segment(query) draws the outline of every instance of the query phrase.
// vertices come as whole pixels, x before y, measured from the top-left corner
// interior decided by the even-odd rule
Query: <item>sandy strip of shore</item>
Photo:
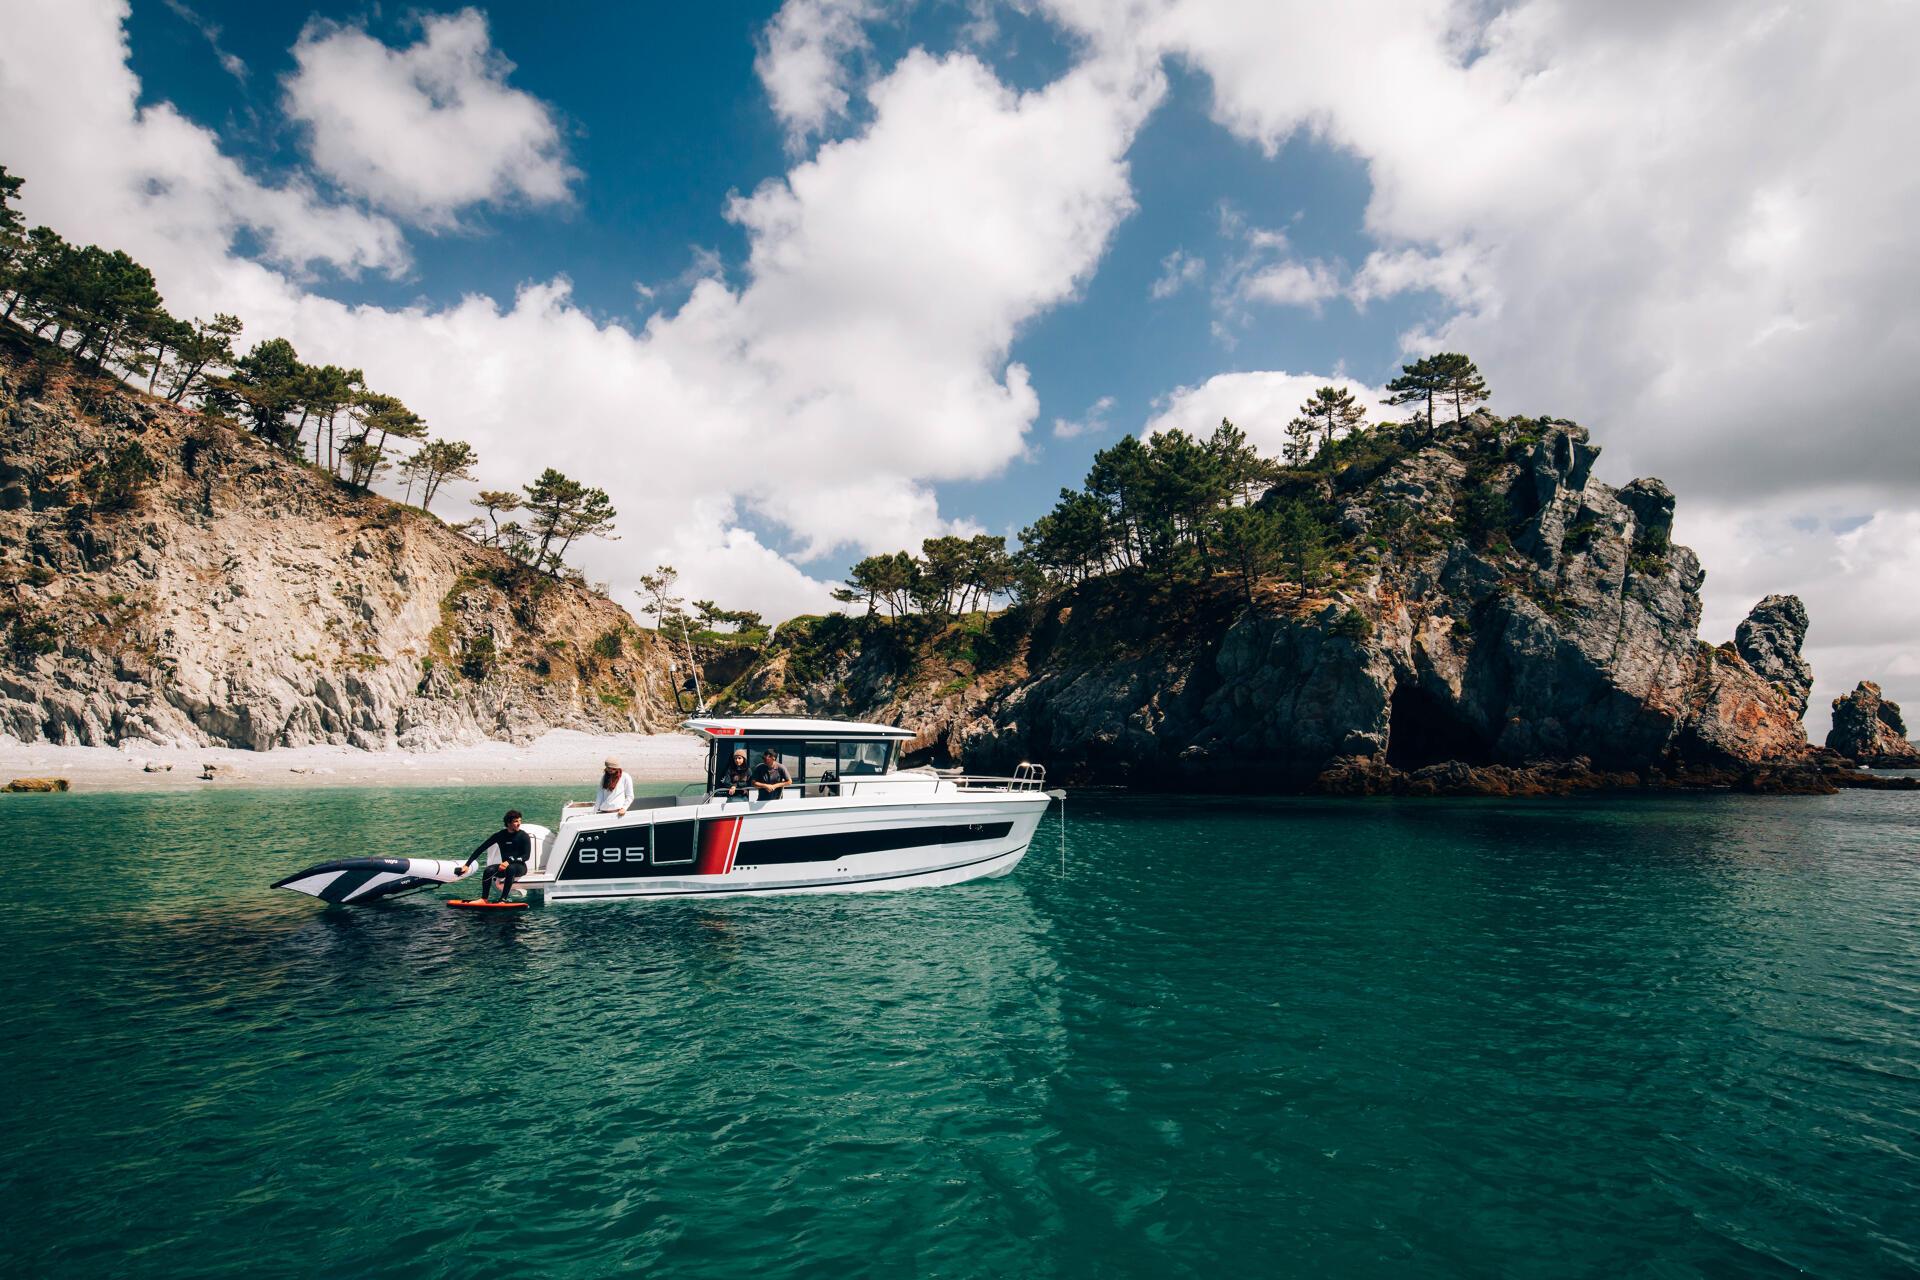
[[[14,778],[65,778],[74,791],[141,791],[243,786],[406,786],[534,784],[575,784],[590,796],[608,755],[618,757],[637,783],[696,780],[704,774],[704,744],[690,734],[598,735],[558,729],[528,743],[490,742],[432,751],[365,751],[339,746],[284,748],[261,752],[227,748],[184,748],[137,743],[114,747],[70,747],[0,738],[0,785]],[[201,778],[211,765],[212,780]]]

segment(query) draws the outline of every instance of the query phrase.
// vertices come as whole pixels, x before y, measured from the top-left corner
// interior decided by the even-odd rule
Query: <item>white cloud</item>
[[[1204,278],[1207,265],[1205,258],[1186,253],[1183,249],[1177,248],[1162,260],[1162,273],[1151,286],[1151,298],[1161,300],[1172,296],[1190,285],[1198,284]]]
[[[212,136],[163,103],[139,107],[140,84],[126,66],[125,3],[104,0],[89,4],[10,6],[5,40],[0,40],[0,138],[9,170],[28,179],[20,202],[30,218],[53,226],[69,239],[121,248],[156,267],[162,259],[174,265],[173,288],[201,289],[219,276],[239,235],[250,232],[267,263],[298,273],[326,266],[352,275],[369,268],[399,274],[409,263],[404,239],[391,221],[323,200],[297,177],[277,187],[259,182],[221,152]]]
[[[1317,308],[1320,303],[1341,293],[1342,286],[1337,269],[1319,260],[1287,260],[1262,269],[1245,278],[1241,286],[1242,295],[1248,299],[1276,304]]]
[[[1304,307],[1318,313],[1321,303],[1346,291],[1343,265],[1318,259],[1289,258],[1291,244],[1284,230],[1257,226],[1235,205],[1223,203],[1220,209],[1220,235],[1236,246],[1213,289],[1213,334],[1231,348],[1237,331],[1252,322],[1251,304]]]
[[[787,0],[766,27],[755,67],[775,112],[788,130],[789,149],[799,153],[809,137],[847,115],[849,104],[850,57],[870,47],[865,25],[881,13],[875,0]]]
[[[1180,58],[1211,79],[1215,116],[1232,131],[1273,151],[1298,133],[1353,153],[1367,164],[1373,187],[1365,224],[1381,246],[1353,283],[1356,302],[1410,288],[1434,288],[1456,312],[1410,338],[1474,354],[1507,405],[1580,418],[1638,469],[1659,472],[1679,489],[1766,495],[1819,485],[1849,487],[1866,500],[1920,491],[1920,436],[1903,425],[1920,392],[1920,330],[1907,318],[1920,287],[1920,175],[1909,142],[1920,126],[1920,80],[1907,73],[1907,52],[1920,44],[1920,8],[1897,3],[1600,5],[1541,0],[1492,7],[1455,0],[1359,0],[1336,6],[1290,0],[1043,0],[1045,9],[1101,44]],[[1846,388],[1846,410],[1832,413],[1833,387]]]
[[[1116,403],[1115,397],[1108,395],[1096,400],[1078,420],[1055,418],[1052,429],[1053,437],[1061,439],[1071,439],[1091,434],[1104,434],[1109,428],[1108,418]]]
[[[433,228],[452,225],[459,210],[472,205],[522,200],[536,205],[566,201],[577,172],[570,166],[554,112],[539,99],[506,83],[513,65],[493,49],[485,16],[468,8],[455,14],[424,17],[419,41],[403,49],[391,49],[361,28],[313,20],[292,50],[297,66],[284,80],[286,114],[307,126],[309,150],[315,167],[344,188],[400,216]]]
[[[1199,437],[1209,434],[1223,418],[1231,420],[1264,455],[1278,458],[1288,441],[1284,429],[1318,388],[1329,386],[1349,391],[1369,412],[1369,421],[1379,421],[1382,391],[1341,375],[1294,374],[1281,371],[1251,371],[1215,375],[1198,386],[1181,386],[1169,395],[1162,410],[1147,424],[1144,435],[1176,427]]]
[[[137,216],[155,137],[132,108],[138,86],[124,66],[120,7],[65,5],[0,49],[0,150],[23,159],[29,216],[70,229],[88,207],[124,211],[86,224],[89,234],[147,261],[176,312],[236,311],[249,323],[249,339],[284,333],[306,356],[364,368],[371,385],[402,397],[439,433],[473,442],[487,487],[507,487],[550,465],[606,488],[620,511],[621,542],[581,549],[585,572],[621,592],[655,562],[675,563],[689,592],[777,614],[827,606],[826,588],[752,532],[756,522],[791,534],[805,556],[832,549],[891,550],[969,523],[941,517],[931,487],[945,479],[990,477],[1022,454],[1039,408],[1025,369],[1007,358],[1020,324],[1075,295],[1132,203],[1124,154],[1164,87],[1153,68],[1093,58],[1037,92],[1013,93],[972,57],[910,54],[868,90],[871,124],[729,206],[751,247],[737,287],[705,275],[676,309],[656,311],[638,331],[598,322],[573,302],[564,279],[526,286],[510,303],[475,295],[449,307],[346,306],[237,254],[211,198],[156,220]],[[367,227],[393,227],[358,214],[318,228],[323,206],[302,207],[303,223],[338,258]],[[121,85],[125,92],[90,114],[72,112],[72,83]],[[238,175],[207,133],[168,115],[194,151]],[[466,494],[449,493],[438,505],[450,515]]]

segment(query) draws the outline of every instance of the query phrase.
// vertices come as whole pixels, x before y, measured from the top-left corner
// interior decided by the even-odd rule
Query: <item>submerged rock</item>
[[[1827,747],[1859,765],[1883,768],[1920,768],[1920,750],[1908,737],[1899,705],[1884,698],[1878,684],[1862,680],[1852,693],[1835,699],[1832,704],[1832,726],[1826,739]]]

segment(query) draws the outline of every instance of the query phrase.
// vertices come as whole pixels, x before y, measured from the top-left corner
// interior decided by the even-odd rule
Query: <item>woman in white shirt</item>
[[[624,815],[633,802],[633,787],[630,777],[624,773],[617,758],[609,757],[604,761],[604,770],[595,807],[595,812]]]

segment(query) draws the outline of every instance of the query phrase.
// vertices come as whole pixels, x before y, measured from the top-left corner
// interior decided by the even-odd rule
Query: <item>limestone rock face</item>
[[[1489,426],[1432,444],[1339,498],[1344,528],[1369,530],[1391,502],[1420,509],[1423,524],[1452,534],[1385,542],[1360,573],[1321,593],[1277,588],[1254,609],[1213,629],[1202,623],[1184,645],[1141,645],[1122,662],[1074,660],[1069,654],[1098,651],[1098,637],[1028,653],[1029,680],[995,707],[996,730],[969,747],[1003,765],[1009,744],[1062,764],[1071,775],[1195,786],[1288,790],[1310,784],[1340,760],[1413,775],[1445,764],[1494,769],[1471,780],[1512,778],[1497,771],[1576,761],[1599,778],[1694,764],[1739,770],[1800,757],[1808,750],[1796,707],[1738,656],[1697,644],[1702,572],[1693,552],[1669,543],[1675,499],[1659,480],[1643,479],[1616,491],[1591,479],[1596,450],[1582,427],[1553,421],[1520,438],[1489,438]],[[1460,529],[1474,491],[1504,494],[1508,519],[1501,528]],[[1770,655],[1798,659],[1797,634],[1781,609]]]
[[[1735,630],[1734,646],[1741,657],[1753,671],[1776,687],[1799,714],[1804,714],[1813,683],[1812,668],[1800,654],[1809,623],[1806,607],[1797,596],[1773,594],[1760,600]]]
[[[1862,680],[1851,694],[1835,699],[1832,704],[1833,723],[1825,743],[1828,748],[1863,766],[1887,768],[1920,768],[1920,750],[1908,738],[1899,705],[1883,698],[1879,685]]]
[[[1097,578],[1042,606],[1018,641],[1014,660],[984,677],[900,668],[872,651],[845,656],[810,687],[786,681],[787,700],[766,708],[852,714],[911,725],[928,756],[999,772],[1021,759],[1045,760],[1060,781],[1262,791],[1531,794],[1699,778],[1717,785],[1756,785],[1813,768],[1800,718],[1810,675],[1798,652],[1806,611],[1791,597],[1769,597],[1741,629],[1746,641],[1713,649],[1698,642],[1702,570],[1694,553],[1671,543],[1675,496],[1651,477],[1614,489],[1591,477],[1598,451],[1577,424],[1474,416],[1468,423],[1369,472],[1315,478],[1352,550],[1330,582],[1309,590],[1271,582],[1251,606],[1222,592],[1154,592],[1144,579]]]
[[[423,747],[480,739],[528,737],[554,727],[623,732],[670,727],[675,717],[664,651],[615,604],[582,588],[529,573],[500,553],[477,545],[423,512],[348,488],[242,431],[101,383],[25,377],[22,362],[0,357],[0,731],[24,740],[98,746],[131,740],[257,748],[315,743]],[[140,458],[152,474],[125,494],[102,490],[101,460]]]
[[[1096,579],[1046,607],[1024,639],[1018,673],[998,686],[916,704],[913,713],[955,761],[1000,770],[1023,758],[1045,760],[1064,781],[1236,790],[1531,794],[1708,774],[1724,784],[1803,767],[1809,751],[1800,721],[1809,674],[1798,653],[1806,612],[1789,597],[1764,601],[1744,629],[1747,652],[1699,644],[1701,567],[1695,554],[1670,542],[1675,497],[1651,477],[1614,490],[1591,477],[1598,451],[1579,425],[1557,422],[1476,418],[1372,473],[1331,478],[1337,525],[1358,547],[1332,582],[1311,591],[1272,583],[1249,609],[1243,601],[1172,596],[1141,607],[1141,584]],[[910,677],[858,712],[880,718],[905,707]]]

